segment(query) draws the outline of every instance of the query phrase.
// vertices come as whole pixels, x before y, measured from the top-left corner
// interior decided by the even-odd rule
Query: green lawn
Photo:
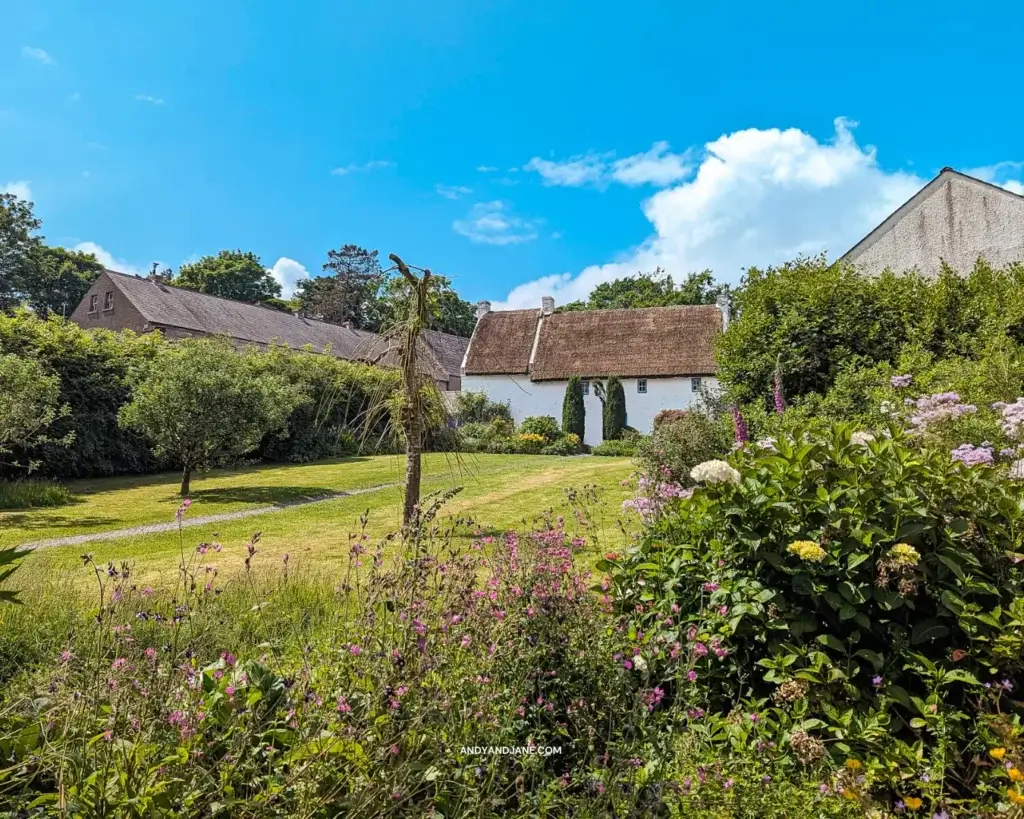
[[[98,562],[131,560],[140,583],[173,583],[183,547],[190,554],[198,543],[216,540],[224,545],[222,553],[211,556],[223,574],[239,570],[243,564],[245,544],[255,531],[263,533],[257,562],[262,566],[279,564],[285,552],[296,569],[331,575],[344,567],[351,534],[360,530],[360,515],[367,514],[367,531],[375,538],[396,530],[400,522],[401,488],[396,486],[356,496],[339,498],[239,520],[200,525],[177,532],[161,533],[37,550],[25,563],[24,574],[54,578],[69,569],[81,574],[79,554],[92,552]],[[598,546],[619,547],[624,537],[619,527],[620,508],[629,491],[620,484],[634,470],[630,460],[621,458],[432,454],[425,457],[423,493],[462,487],[463,491],[446,505],[441,517],[471,518],[475,523],[460,526],[460,536],[468,542],[474,529],[495,534],[533,521],[547,510],[565,515],[574,529],[577,525],[565,489],[598,486],[603,502],[587,511],[591,535],[598,535]],[[308,465],[278,466],[214,472],[193,480],[191,517],[281,503],[335,492],[401,482],[404,475],[404,459],[395,455],[337,460]],[[78,499],[69,507],[0,514],[0,546],[173,520],[179,501],[176,495],[178,476],[169,474],[142,478],[121,478],[74,482],[69,486]]]

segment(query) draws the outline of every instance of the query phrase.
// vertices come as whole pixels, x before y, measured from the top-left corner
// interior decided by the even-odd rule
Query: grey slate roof
[[[223,335],[239,341],[265,345],[278,342],[296,350],[310,346],[319,353],[329,348],[334,357],[360,361],[374,360],[384,366],[396,366],[397,343],[375,333],[353,329],[269,308],[217,297],[130,275],[107,270],[110,280],[144,317],[147,322],[157,328],[170,327],[206,335]],[[434,331],[423,333],[424,348],[422,369],[439,380],[448,380],[450,375],[458,375],[468,340]]]
[[[223,335],[242,341],[265,345],[275,342],[296,349],[309,345],[321,353],[329,346],[333,355],[340,358],[353,359],[364,340],[374,334],[347,328],[277,310],[222,298],[116,272],[108,271],[111,281],[132,303],[149,323],[158,327],[173,327],[209,335]]]

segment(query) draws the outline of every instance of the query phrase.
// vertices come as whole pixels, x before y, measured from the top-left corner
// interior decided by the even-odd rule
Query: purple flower
[[[776,412],[781,415],[785,410],[785,402],[782,389],[782,382],[781,367],[777,365],[773,379],[773,395]]]
[[[891,387],[899,389],[909,386],[912,380],[912,375],[907,374],[903,375],[893,376],[890,380]]]
[[[986,465],[990,465],[994,462],[993,451],[991,447],[974,447],[973,445],[964,443],[951,452],[951,456],[954,461],[959,461],[968,466]]]
[[[738,406],[734,406],[732,410],[732,416],[734,428],[734,436],[737,444],[742,444],[749,441],[749,434],[747,426],[743,418],[740,410]]]
[[[876,688],[881,686],[883,683],[883,676],[877,675],[872,678],[872,683]]]

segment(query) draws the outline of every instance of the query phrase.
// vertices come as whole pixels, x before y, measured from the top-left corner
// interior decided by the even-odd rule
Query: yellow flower
[[[889,555],[893,558],[894,562],[900,565],[910,566],[917,565],[920,559],[920,555],[918,551],[908,544],[902,543],[896,545],[890,550]]]
[[[855,770],[862,768],[862,763],[858,760],[854,759],[848,759],[845,764],[848,769]]]
[[[1004,757],[1006,753],[1006,749],[1002,747],[998,747],[990,750],[989,754],[994,760],[1001,761]]]
[[[842,796],[847,799],[852,801],[857,799],[858,795],[855,791],[848,789],[843,789],[841,792]]]
[[[795,541],[788,546],[787,551],[796,555],[803,560],[810,562],[821,562],[826,558],[827,554],[823,548],[816,543],[809,541]]]
[[[1007,790],[1007,795],[1011,803],[1018,805],[1024,804],[1024,796],[1012,788]]]
[[[1008,774],[1011,781],[1016,782],[1020,782],[1024,781],[1024,772],[1015,767],[1009,769]]]
[[[907,797],[903,800],[907,809],[914,811],[919,810],[922,806],[923,803],[921,798],[916,797]]]

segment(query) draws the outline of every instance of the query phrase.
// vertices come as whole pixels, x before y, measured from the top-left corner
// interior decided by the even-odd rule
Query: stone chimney
[[[476,318],[479,320],[491,311],[491,303],[486,300],[481,300],[477,302],[476,309]]]
[[[728,296],[721,294],[716,298],[716,304],[722,314],[722,327],[723,331],[727,330],[730,322],[730,308]]]
[[[555,307],[555,301],[553,297],[549,296],[544,296],[542,299],[542,308],[541,313],[545,316],[551,315],[554,311]]]

